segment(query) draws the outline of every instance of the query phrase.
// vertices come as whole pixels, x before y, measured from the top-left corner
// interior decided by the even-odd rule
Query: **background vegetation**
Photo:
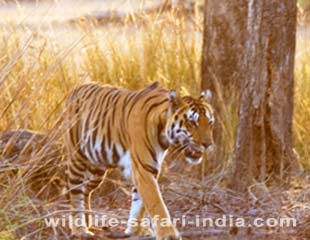
[[[200,70],[202,35],[202,15],[198,7],[190,14],[181,14],[177,11],[171,11],[160,14],[145,14],[141,13],[126,23],[104,24],[84,18],[71,22],[49,24],[45,26],[32,26],[17,22],[12,22],[0,25],[0,131],[24,128],[42,132],[48,131],[53,128],[61,110],[62,103],[68,92],[75,86],[91,80],[120,86],[133,89],[141,88],[153,81],[160,81],[163,86],[176,89],[184,95],[188,94],[197,95],[200,90]],[[0,165],[0,239],[14,239],[14,231],[21,231],[25,233],[38,234],[40,229],[35,230],[31,228],[31,223],[42,224],[42,218],[39,205],[30,197],[25,188],[19,186],[24,183],[19,177],[12,179],[12,172]],[[295,78],[294,146],[301,163],[306,172],[310,170],[310,35],[308,27],[303,26],[298,29]],[[227,113],[223,122],[225,133],[226,158],[222,163],[227,163],[232,152],[237,115],[236,100],[232,99],[231,105],[226,106]],[[18,169],[14,174],[20,177],[24,169]]]

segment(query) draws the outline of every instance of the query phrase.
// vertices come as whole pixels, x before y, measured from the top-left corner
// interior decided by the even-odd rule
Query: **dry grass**
[[[301,32],[297,42],[296,62],[295,71],[295,98],[294,121],[294,137],[295,143],[294,145],[300,157],[300,160],[305,170],[310,171],[310,139],[309,135],[310,131],[310,50],[309,41],[310,39],[309,28],[307,29],[300,29]]]
[[[178,15],[174,11],[160,15],[148,15],[140,16],[141,21],[115,27],[107,25],[98,27],[86,21],[81,21],[75,25],[55,26],[49,25],[42,28],[32,27],[14,23],[0,27],[0,131],[24,128],[51,133],[60,114],[61,105],[68,91],[77,85],[90,80],[103,82],[134,89],[142,87],[153,81],[159,81],[167,88],[175,88],[183,94],[198,94],[200,86],[200,61],[201,57],[202,17],[198,12],[190,18]],[[0,239],[10,240],[20,237],[39,239],[47,239],[47,234],[56,234],[52,229],[46,230],[42,219],[56,209],[67,209],[63,197],[51,200],[49,196],[39,199],[27,183],[32,176],[34,166],[48,166],[51,171],[44,177],[52,175],[58,164],[51,165],[45,158],[50,148],[55,143],[54,139],[47,142],[39,151],[35,151],[30,160],[19,156],[7,164],[2,153],[0,167]],[[298,37],[298,45],[296,57],[296,76],[294,126],[295,148],[305,169],[310,170],[310,64],[309,36]],[[210,200],[215,196],[221,201],[214,208],[227,205],[226,198],[230,196],[238,202],[238,197],[221,187],[221,175],[210,178],[196,184],[197,192],[182,192],[195,197],[190,202],[198,208],[202,198]],[[225,162],[232,151],[237,111],[233,104],[227,107],[229,114],[223,119],[225,130]],[[182,182],[183,188],[192,188],[195,183]],[[189,199],[179,199],[180,205],[189,204]],[[172,203],[173,194],[167,193],[168,202]],[[206,189],[202,186],[215,186],[211,189]],[[58,233],[65,238],[65,231]],[[226,209],[223,213],[229,213],[232,209]],[[120,189],[117,194],[125,194]],[[179,190],[174,186],[174,192]],[[62,162],[58,158],[57,163]]]

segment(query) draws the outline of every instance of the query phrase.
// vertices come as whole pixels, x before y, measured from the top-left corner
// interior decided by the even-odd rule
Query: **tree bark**
[[[235,100],[238,105],[239,94],[243,72],[242,71],[243,63],[240,53],[244,51],[245,40],[245,36],[239,33],[241,29],[243,32],[246,27],[246,19],[241,16],[246,15],[246,1],[226,1],[206,0],[204,11],[204,30],[203,39],[202,62],[202,83],[201,90],[210,89],[213,93],[212,105],[214,106],[216,115],[216,122],[214,132],[214,139],[217,146],[216,152],[212,157],[208,159],[211,171],[224,161],[222,160],[228,157],[224,154],[231,151],[231,146],[227,146],[227,142],[233,142],[233,136],[228,136],[227,133],[232,133],[231,129],[225,129],[225,118],[230,114],[225,106]]]
[[[297,169],[298,164],[292,151],[292,126],[293,104],[294,74],[294,65],[296,22],[296,0],[264,0],[258,1],[250,0],[226,1],[206,0],[205,25],[202,73],[203,80],[202,88],[210,88],[216,90],[216,84],[228,92],[234,87],[240,88],[240,96],[239,119],[232,162],[230,185],[236,190],[244,191],[254,180],[263,181],[269,176],[282,179],[286,179],[292,171]]]

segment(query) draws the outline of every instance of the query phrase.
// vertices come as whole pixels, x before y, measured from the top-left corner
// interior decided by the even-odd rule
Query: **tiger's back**
[[[138,91],[117,88],[107,85],[102,85],[93,83],[91,84],[83,85],[74,90],[70,95],[67,102],[68,108],[68,113],[66,116],[66,122],[69,129],[66,140],[67,148],[70,152],[75,151],[74,155],[79,155],[81,161],[86,159],[86,164],[91,168],[97,167],[102,170],[116,167],[120,164],[128,164],[121,161],[123,157],[128,157],[128,151],[133,140],[136,144],[143,135],[142,131],[148,130],[146,125],[150,122],[143,120],[149,112],[150,107],[155,106],[151,103],[155,101],[157,106],[164,105],[168,102],[166,97],[167,91],[161,88],[156,85],[152,85],[145,89]],[[151,132],[157,135],[157,130]],[[139,132],[139,137],[135,134]],[[149,136],[149,138],[154,138],[154,136]],[[126,166],[119,166],[123,168]]]

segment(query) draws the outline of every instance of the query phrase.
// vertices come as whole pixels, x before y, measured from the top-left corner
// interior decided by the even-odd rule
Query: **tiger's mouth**
[[[193,164],[195,165],[200,163],[202,160],[204,151],[203,151],[201,147],[190,145],[184,149],[185,159],[188,163]]]

